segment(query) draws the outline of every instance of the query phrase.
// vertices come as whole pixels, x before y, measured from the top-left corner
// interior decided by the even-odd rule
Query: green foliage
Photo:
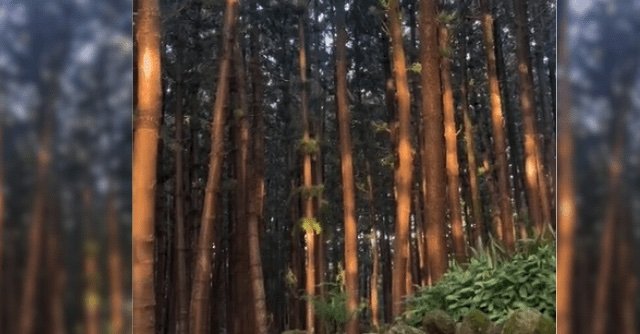
[[[301,186],[299,189],[300,194],[301,194],[303,199],[305,199],[305,200],[310,198],[319,197],[323,194],[324,190],[324,185],[322,184],[318,184],[320,185],[310,186],[309,187]]]
[[[338,280],[336,283],[321,283],[327,287],[327,291],[325,297],[315,296],[311,298],[311,302],[313,303],[315,312],[317,316],[325,325],[330,333],[336,333],[344,331],[344,327],[347,322],[354,314],[350,314],[347,310],[347,296],[343,288],[343,283]],[[355,313],[360,312],[366,305],[361,305]],[[304,297],[309,300],[309,295]]]
[[[451,48],[440,48],[439,50],[440,56],[444,58],[451,58],[453,52]]]
[[[375,120],[370,122],[371,127],[374,133],[386,132],[390,132],[390,128],[388,122],[383,121],[379,120]]]
[[[449,271],[435,286],[422,289],[407,301],[407,312],[403,315],[409,324],[416,325],[420,323],[427,312],[436,309],[444,310],[457,320],[472,309],[477,309],[487,314],[492,321],[502,322],[513,310],[529,307],[535,309],[552,318],[555,316],[555,244],[551,242],[537,241],[528,241],[525,248],[520,244],[521,250],[509,259],[500,248],[493,244],[480,251],[476,251],[465,269],[454,263]]]
[[[443,24],[450,24],[454,22],[457,18],[457,13],[454,11],[450,12],[442,11],[438,14],[437,21]]]
[[[310,138],[306,140],[305,139],[301,139],[298,143],[298,149],[302,154],[309,155],[314,155],[318,152],[320,148],[320,144],[319,143],[316,139]]]
[[[312,217],[304,217],[300,219],[300,225],[302,229],[306,232],[312,232],[316,234],[320,234],[322,230],[320,223],[316,218]]]
[[[386,10],[389,8],[389,2],[391,1],[387,0],[379,0],[379,3],[380,7]]]
[[[421,63],[417,62],[413,62],[408,69],[409,71],[414,73],[419,74],[421,73],[421,69],[422,69]]]
[[[233,110],[233,115],[235,120],[239,120],[245,116],[245,112],[241,109],[239,108]]]
[[[297,282],[297,278],[295,274],[290,267],[289,267],[285,277],[285,281],[287,285],[288,286],[293,289],[297,288],[296,287]]]

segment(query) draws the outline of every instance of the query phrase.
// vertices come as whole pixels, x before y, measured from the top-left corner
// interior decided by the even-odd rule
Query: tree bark
[[[213,241],[217,199],[220,182],[223,159],[224,118],[224,112],[228,97],[229,87],[229,79],[233,42],[235,35],[236,9],[239,0],[226,0],[226,7],[224,17],[222,54],[220,62],[213,113],[211,140],[211,149],[208,173],[197,245],[190,305],[190,333],[202,333],[207,332],[206,312],[209,299],[211,267],[211,245]]]
[[[573,157],[573,140],[571,120],[571,90],[568,72],[569,53],[566,47],[567,25],[567,16],[561,16],[559,11],[559,20],[558,57],[561,64],[561,74],[559,78],[560,108],[558,151],[558,178],[559,182],[558,195],[559,208],[557,226],[558,235],[557,246],[557,327],[558,333],[573,333],[572,318],[573,311],[572,304],[572,296],[574,276],[575,254],[576,208]],[[568,7],[565,3],[559,9],[564,15]]]
[[[123,270],[122,258],[120,250],[119,233],[119,223],[118,214],[116,206],[114,194],[110,193],[108,198],[107,207],[108,246],[109,252],[108,258],[109,282],[110,310],[110,327],[113,333],[123,333],[124,327],[122,274]]]
[[[358,251],[357,228],[355,216],[355,195],[354,176],[352,162],[352,147],[350,129],[349,103],[347,97],[347,71],[346,48],[347,38],[345,24],[344,1],[336,1],[336,85],[337,117],[339,132],[341,172],[343,200],[343,213],[345,237],[344,253],[345,267],[345,281],[347,298],[346,305],[349,319],[346,325],[346,334],[359,334],[358,307]]]
[[[182,108],[183,104],[182,59],[182,45],[176,45],[176,57],[177,61],[176,70],[176,86],[175,91],[176,97],[175,114],[176,130],[175,134],[177,145],[175,152],[175,243],[176,247],[175,276],[176,291],[175,320],[176,326],[175,330],[177,334],[184,334],[188,333],[189,319],[189,298],[187,268],[187,254],[188,250],[186,240],[185,212],[184,207],[185,202],[184,197],[184,174],[183,151],[183,126],[184,120]],[[178,27],[178,35],[181,33],[180,27]]]
[[[424,131],[423,148],[424,159],[423,163],[426,167],[426,187],[424,208],[428,208],[425,229],[427,237],[427,248],[429,268],[432,283],[436,283],[448,269],[447,249],[445,239],[445,198],[446,194],[445,181],[444,126],[443,120],[440,69],[440,57],[438,39],[437,4],[436,0],[420,0],[420,43],[421,47],[420,58],[422,67],[421,71],[422,101],[422,119]]]
[[[155,191],[158,141],[161,118],[161,95],[160,19],[158,0],[138,0],[138,20],[136,24],[137,60],[137,112],[134,135],[132,187],[133,219],[133,249],[132,253],[133,263],[133,329],[134,333],[150,334],[155,332],[156,325],[155,320],[154,257],[155,233],[154,229],[155,217]]]
[[[455,257],[457,262],[462,263],[466,262],[466,246],[465,235],[462,223],[462,212],[460,194],[459,168],[457,146],[457,132],[455,118],[455,110],[451,80],[451,61],[446,55],[441,58],[441,76],[443,92],[442,100],[444,112],[444,131],[446,151],[447,190],[450,214],[450,220]],[[441,50],[450,50],[449,32],[445,22],[440,27],[439,41]]]
[[[537,235],[542,235],[546,225],[551,223],[546,181],[543,169],[543,158],[541,154],[536,126],[535,103],[533,84],[530,62],[529,41],[526,1],[514,1],[516,22],[516,52],[518,60],[518,68],[520,92],[520,101],[524,133],[524,153],[525,185],[528,192],[529,210]]]
[[[508,252],[513,252],[515,248],[514,232],[511,205],[509,193],[509,188],[508,169],[506,151],[506,143],[504,131],[504,119],[500,94],[499,82],[497,78],[497,69],[495,49],[495,43],[492,30],[493,28],[493,17],[489,8],[488,0],[480,0],[482,16],[483,37],[487,62],[487,73],[489,84],[489,90],[491,109],[491,120],[493,135],[493,149],[495,153],[497,178],[499,197],[500,217],[502,228],[502,238],[505,246]]]
[[[399,316],[402,311],[402,299],[407,293],[405,286],[406,273],[409,269],[409,238],[411,206],[411,191],[413,167],[410,127],[411,118],[410,111],[410,94],[408,85],[406,64],[402,33],[402,28],[399,16],[399,5],[398,0],[390,0],[388,7],[388,12],[393,70],[393,77],[395,82],[398,122],[397,144],[398,166],[395,170],[396,204],[396,215],[392,289],[393,317]]]

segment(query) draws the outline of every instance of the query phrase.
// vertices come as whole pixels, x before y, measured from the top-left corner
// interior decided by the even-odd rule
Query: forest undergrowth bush
[[[410,325],[418,326],[427,312],[438,309],[444,310],[458,322],[470,310],[479,310],[487,314],[492,321],[502,323],[513,311],[524,308],[532,308],[550,317],[555,319],[555,274],[556,270],[555,241],[524,241],[519,244],[518,251],[511,257],[507,256],[499,246],[493,242],[488,246],[474,252],[468,263],[463,266],[452,263],[449,270],[435,286],[423,288],[407,299],[407,310],[402,316]]]

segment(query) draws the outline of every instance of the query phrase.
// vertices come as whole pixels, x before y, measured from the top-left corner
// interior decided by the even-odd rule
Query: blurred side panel
[[[582,1],[560,1],[559,21],[558,84],[558,199],[560,206],[558,214],[558,333],[637,333],[640,314],[638,292],[638,259],[635,255],[640,247],[640,168],[640,136],[637,130],[640,126],[640,74],[638,61],[640,21],[640,1],[634,0],[600,1],[596,0]]]
[[[0,6],[0,157],[0,333],[131,333],[131,250],[131,185],[132,31],[131,0],[97,1],[70,0],[48,1],[2,1]]]

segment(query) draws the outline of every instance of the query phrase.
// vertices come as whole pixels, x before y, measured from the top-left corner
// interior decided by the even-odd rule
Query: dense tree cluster
[[[472,248],[496,241],[512,253],[518,240],[554,234],[555,200],[555,2],[394,0],[337,1],[200,1],[138,0],[135,11],[137,104],[134,143],[134,255],[134,262],[135,328],[142,332],[183,333],[192,332],[266,333],[298,328],[314,334],[330,330],[321,304],[334,295],[332,282],[344,293],[345,330],[351,334],[389,322],[403,311],[402,301],[418,287],[435,284],[453,261],[464,264]]]

